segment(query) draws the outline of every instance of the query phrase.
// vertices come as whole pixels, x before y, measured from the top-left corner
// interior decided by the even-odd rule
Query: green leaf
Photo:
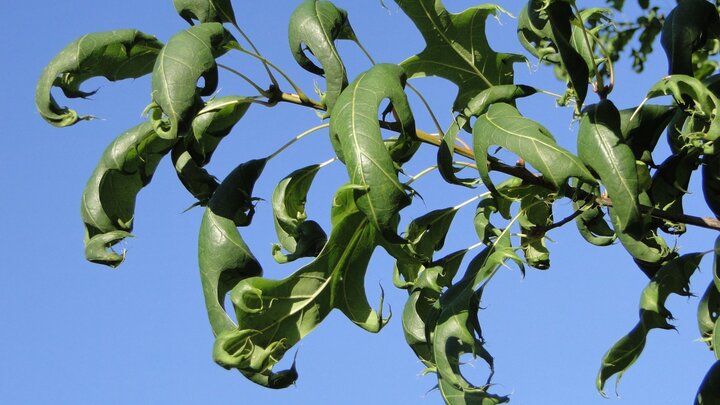
[[[693,173],[700,164],[700,155],[698,150],[683,149],[683,150],[667,158],[657,169],[652,179],[652,183],[649,192],[654,207],[664,211],[668,213],[680,216],[684,214],[683,203],[683,197],[688,193],[690,180]],[[685,232],[686,228],[685,224],[666,220],[662,220],[659,225],[665,232],[673,234],[681,234]]]
[[[76,111],[58,105],[51,93],[52,87],[59,87],[68,98],[83,98],[93,95],[96,91],[86,92],[79,89],[83,82],[94,77],[104,77],[111,81],[141,77],[151,72],[153,64],[163,44],[154,37],[135,30],[117,30],[113,31],[87,34],[72,42],[56,55],[45,68],[37,84],[35,98],[36,107],[42,117],[51,124],[60,127],[72,125],[78,121],[93,118],[88,116],[79,116]]]
[[[690,296],[689,285],[690,278],[699,265],[705,253],[693,253],[684,255],[671,261],[660,269],[649,284],[643,291],[640,303],[640,320],[636,326],[610,349],[603,358],[601,368],[596,381],[597,387],[601,394],[605,396],[604,388],[608,379],[617,374],[617,384],[630,366],[638,359],[644,348],[647,339],[647,335],[651,329],[675,329],[668,321],[672,319],[672,314],[664,306],[669,294],[677,294],[683,296]]]
[[[401,67],[388,64],[379,64],[362,74],[349,86],[344,90],[338,100],[331,119],[330,133],[336,149],[346,165],[358,207],[389,242],[399,243],[403,240],[396,235],[395,218],[402,208],[410,204],[411,198],[406,193],[406,187],[399,183],[396,165],[382,138],[377,115],[380,104],[385,98],[390,98],[402,134],[396,144],[414,143],[415,129],[414,119],[403,90],[405,75]]]
[[[513,84],[513,63],[525,61],[523,56],[513,54],[497,53],[490,48],[485,31],[486,18],[491,15],[496,16],[507,11],[496,5],[481,5],[469,8],[458,14],[450,13],[444,6],[441,0],[394,0],[417,27],[426,43],[425,50],[409,58],[401,63],[410,77],[438,76],[447,79],[458,86],[459,90],[453,106],[453,111],[462,111],[473,97],[483,90],[499,84]]]
[[[481,178],[485,184],[491,191],[495,189],[489,176],[487,151],[493,145],[497,145],[514,153],[527,162],[544,175],[546,179],[558,189],[564,186],[569,178],[573,177],[588,183],[595,183],[592,175],[578,158],[558,145],[550,133],[538,123],[522,116],[516,108],[508,104],[498,103],[491,106],[486,114],[479,117],[473,129],[474,150],[476,161]]]
[[[644,105],[639,109],[626,109],[620,111],[621,125],[621,131],[623,138],[634,154],[636,160],[639,160],[647,164],[653,164],[652,154],[662,133],[669,123],[676,111],[673,107],[658,105]]]
[[[712,281],[708,286],[698,305],[697,316],[698,326],[700,333],[701,339],[705,341],[711,350],[713,350],[713,341],[717,320],[720,315],[720,292]],[[717,255],[715,258],[717,264]]]
[[[448,288],[439,301],[440,312],[432,336],[433,356],[435,360],[439,384],[446,384],[455,389],[447,391],[457,396],[459,390],[467,400],[484,401],[486,397],[498,398],[501,403],[509,401],[507,397],[496,397],[486,392],[495,369],[493,359],[485,348],[478,317],[482,292],[486,284],[496,271],[507,259],[521,263],[510,244],[509,234],[505,232],[497,240],[474,258],[469,265],[463,278]],[[487,383],[482,386],[473,385],[463,377],[460,367],[460,356],[467,353],[481,358],[489,365],[490,371]]]
[[[152,121],[157,133],[163,138],[172,139],[183,135],[189,130],[193,119],[203,105],[201,96],[209,96],[216,90],[218,81],[218,69],[215,59],[225,53],[235,40],[229,32],[219,23],[204,23],[189,28],[174,35],[160,52],[154,66],[152,80],[152,97],[155,105],[150,108]],[[204,82],[202,88],[198,87],[198,81],[202,78]]]
[[[333,209],[333,231],[324,249],[316,259],[284,280],[272,280],[256,277],[243,280],[233,289],[231,296],[238,321],[237,329],[222,333],[217,339],[214,351],[215,361],[227,368],[237,368],[248,375],[271,375],[273,366],[277,363],[286,351],[314,329],[328,314],[333,308],[338,308],[354,323],[368,331],[377,332],[387,323],[380,312],[374,311],[368,304],[364,289],[364,278],[366,269],[377,242],[375,229],[357,208],[350,188],[342,188],[336,197]]]
[[[694,65],[692,60],[693,53],[703,47],[708,40],[717,38],[720,34],[720,19],[716,7],[708,1],[702,0],[685,0],[680,2],[666,17],[661,34],[661,44],[667,55],[670,75],[679,74],[693,76]]]
[[[307,221],[307,216],[305,208],[306,198],[316,174],[322,166],[317,164],[296,170],[281,180],[273,192],[272,201],[275,229],[280,241],[280,245],[273,245],[273,257],[280,263],[287,263],[302,257],[316,257],[327,242],[327,235],[316,221]],[[282,247],[290,254],[282,254]]]
[[[574,14],[569,2],[561,1],[530,0],[520,14],[518,26],[518,36],[521,43],[526,49],[541,60],[556,64],[562,69],[563,75],[568,78],[568,85],[575,94],[576,102],[576,109],[579,111],[587,94],[588,83],[591,72],[589,66],[592,67],[594,56],[592,50],[588,48],[580,23]]]
[[[193,20],[197,20],[201,23],[215,22],[222,23],[236,23],[235,17],[231,1],[229,0],[173,0],[174,7],[180,16],[190,24],[193,25]]]
[[[518,98],[527,97],[536,93],[537,89],[524,85],[497,85],[482,91],[476,96],[469,101],[468,105],[455,120],[450,128],[445,133],[443,137],[442,142],[438,149],[437,159],[439,172],[448,183],[467,186],[472,186],[476,183],[476,179],[459,179],[455,174],[457,171],[453,165],[455,144],[457,136],[463,126],[469,131],[469,121],[471,117],[477,117],[487,112],[487,109],[493,104],[500,102],[511,104]]]
[[[222,139],[230,133],[233,127],[244,115],[250,105],[250,99],[243,97],[230,96],[210,100],[194,119],[191,126],[191,133],[174,147],[171,156],[178,177],[184,186],[198,201],[198,205],[205,206],[219,184],[216,178],[210,174],[203,168],[209,161]]]
[[[588,242],[596,246],[610,246],[616,239],[616,234],[608,224],[604,218],[605,213],[601,207],[593,201],[574,200],[573,203],[573,209],[584,211],[575,220],[576,225],[581,236]],[[592,196],[599,195],[599,187],[583,183],[579,185],[574,184],[582,190]]]
[[[334,41],[344,39],[356,41],[356,37],[349,22],[347,12],[337,7],[329,1],[321,0],[306,0],[298,6],[290,17],[289,26],[289,40],[290,48],[297,63],[307,71],[326,77],[326,90],[323,100],[327,107],[327,115],[331,112],[340,93],[348,84],[346,69],[338,53]],[[307,56],[304,47],[320,62],[321,67],[316,66]]]
[[[162,139],[154,132],[151,123],[143,123],[127,131],[114,140],[106,149],[84,189],[81,204],[81,215],[86,231],[85,243],[87,260],[115,267],[121,263],[124,255],[118,255],[104,250],[118,242],[132,231],[136,197],[140,190],[149,183],[160,160],[170,151],[174,142]]]
[[[622,141],[621,124],[619,112],[609,100],[604,100],[599,103],[588,107],[583,111],[578,136],[578,155],[585,163],[597,173],[613,203],[610,213],[616,232],[636,231],[641,229],[642,217],[639,208],[638,199],[639,187],[634,154],[630,148]]]
[[[226,294],[244,278],[262,275],[262,268],[238,232],[237,226],[246,226],[252,217],[253,207],[252,194],[255,182],[262,173],[266,160],[252,160],[240,165],[230,173],[219,186],[209,202],[204,214],[200,230],[198,249],[200,273],[208,316],[215,336],[235,329],[236,325],[225,311],[224,304]]]
[[[694,404],[697,405],[711,405],[720,403],[720,360],[714,363],[709,370],[703,380],[697,392]]]
[[[720,218],[720,153],[712,155],[705,155],[703,160],[702,171],[702,187],[704,198],[708,207],[709,207],[716,217]]]

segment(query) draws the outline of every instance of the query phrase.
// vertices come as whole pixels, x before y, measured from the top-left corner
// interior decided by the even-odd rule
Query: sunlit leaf
[[[86,257],[89,261],[101,263],[114,267],[122,262],[123,256],[105,250],[117,242],[132,231],[136,197],[140,190],[149,183],[161,159],[170,151],[174,142],[162,139],[154,131],[150,123],[143,123],[122,134],[108,146],[84,189],[81,204],[81,215],[86,231]]]
[[[262,274],[262,268],[238,232],[236,227],[247,225],[252,217],[253,205],[252,193],[254,186],[265,165],[265,160],[253,160],[240,165],[225,178],[209,202],[204,214],[200,230],[198,249],[200,273],[208,316],[215,336],[234,329],[236,325],[225,311],[224,304],[226,294],[242,279]]]
[[[321,0],[305,0],[298,6],[290,17],[288,34],[290,47],[294,57],[300,66],[312,73],[325,76],[327,88],[323,100],[327,107],[328,113],[332,110],[339,95],[348,84],[346,69],[338,53],[334,41],[341,39],[356,40],[355,34],[350,25],[346,11],[339,8],[329,1]],[[321,66],[315,65],[305,52],[305,48],[318,60]]]
[[[634,155],[632,151],[624,142],[622,138],[620,116],[618,111],[610,101],[604,100],[599,103],[586,108],[583,112],[578,135],[578,155],[585,163],[597,173],[609,196],[614,201],[610,214],[617,232],[633,231],[639,228],[642,221],[638,203],[638,181]]]
[[[602,361],[602,365],[596,381],[598,389],[603,396],[605,384],[613,375],[617,375],[618,384],[622,376],[640,356],[646,343],[648,332],[652,329],[675,329],[668,321],[673,319],[671,312],[665,308],[665,302],[670,294],[675,294],[683,296],[690,296],[689,281],[704,255],[703,253],[694,253],[684,255],[671,261],[660,270],[642,293],[640,304],[640,319],[637,325],[625,336],[616,343],[605,355]]]
[[[395,218],[399,211],[410,203],[411,199],[403,185],[399,183],[396,165],[382,138],[377,116],[380,103],[386,98],[390,99],[401,130],[401,137],[399,143],[414,142],[415,127],[414,119],[403,90],[405,75],[400,66],[387,64],[380,64],[363,73],[343,91],[333,112],[330,129],[331,137],[345,162],[359,208],[388,241],[402,242],[396,233]]]
[[[456,84],[459,88],[458,94],[454,102],[453,110],[462,111],[473,97],[483,90],[499,84],[511,84],[513,80],[513,64],[525,60],[521,55],[498,53],[490,48],[485,31],[485,25],[487,17],[507,13],[501,7],[489,4],[475,6],[457,14],[448,12],[441,0],[395,0],[404,13],[411,19],[422,35],[426,43],[424,50],[402,62],[402,66],[406,69],[409,77],[439,76]]]
[[[86,92],[79,89],[83,82],[94,77],[104,77],[111,81],[140,77],[152,72],[154,62],[163,45],[154,37],[136,30],[117,30],[114,31],[94,33],[85,35],[65,47],[45,68],[37,84],[35,99],[36,106],[40,114],[47,122],[60,127],[74,125],[77,121],[92,118],[87,116],[81,117],[74,110],[58,105],[51,93],[52,87],[59,87],[68,98],[85,98],[93,95],[95,91]]]
[[[203,105],[201,96],[209,96],[216,90],[218,82],[218,69],[215,59],[226,52],[231,43],[236,42],[231,34],[219,23],[202,23],[182,31],[173,36],[161,51],[155,62],[152,79],[152,98],[156,106],[151,109],[151,117],[157,133],[163,138],[173,139],[186,133],[190,128],[193,118]],[[197,85],[201,78],[203,82],[201,88]]]
[[[194,20],[204,23],[210,22],[229,23],[235,23],[236,21],[231,1],[229,0],[172,0],[175,8],[180,16],[192,25]]]
[[[365,272],[376,243],[376,230],[355,205],[351,189],[343,187],[336,197],[333,209],[333,231],[324,249],[316,259],[284,280],[272,280],[256,277],[243,280],[233,289],[231,296],[239,326],[234,330],[225,332],[218,336],[214,351],[214,359],[225,368],[236,368],[248,375],[273,376],[273,367],[288,350],[317,326],[333,308],[338,308],[354,323],[368,331],[377,332],[387,323],[381,312],[377,312],[370,307],[364,289]]]
[[[588,183],[595,183],[592,175],[578,158],[557,144],[551,134],[540,124],[528,118],[522,116],[516,108],[508,104],[498,103],[491,106],[486,114],[479,117],[473,129],[474,150],[477,164],[481,179],[490,190],[495,189],[489,176],[487,151],[491,146],[496,145],[513,152],[543,174],[546,179],[558,189],[565,185],[569,178],[577,178]]]

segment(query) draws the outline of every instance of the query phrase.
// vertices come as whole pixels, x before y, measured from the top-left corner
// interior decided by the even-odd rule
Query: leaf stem
[[[247,76],[240,72],[226,65],[218,63],[219,67],[228,71],[238,76],[244,80],[257,90],[263,97],[270,97],[270,94],[264,89]]]
[[[309,129],[306,131],[298,135],[289,141],[273,153],[267,157],[268,161],[272,159],[289,147],[306,136],[321,129],[328,128],[330,124],[329,123],[325,123]]]
[[[257,55],[261,55],[260,51],[257,48],[249,37],[240,27],[233,18],[232,23],[231,23],[234,27],[240,34],[250,46]],[[276,87],[278,87],[278,83],[269,66],[266,60],[261,60],[264,67],[267,72],[272,84]]]

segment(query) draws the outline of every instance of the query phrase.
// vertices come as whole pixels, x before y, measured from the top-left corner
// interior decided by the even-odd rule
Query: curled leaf
[[[93,33],[85,35],[66,46],[45,68],[37,84],[35,98],[36,107],[43,118],[51,124],[60,127],[72,125],[81,120],[90,119],[86,116],[80,117],[75,110],[59,106],[51,93],[52,87],[59,87],[68,98],[88,97],[96,92],[83,92],[80,87],[84,81],[94,77],[104,77],[111,81],[140,77],[152,72],[152,67],[163,45],[154,37],[136,30],[118,30],[114,31]]]
[[[317,222],[307,220],[307,215],[305,209],[306,198],[313,181],[321,165],[312,165],[296,170],[279,182],[273,193],[272,201],[275,229],[281,244],[273,246],[273,257],[280,263],[286,263],[302,257],[316,257],[327,242],[327,235]],[[290,254],[282,254],[282,247]]]
[[[387,319],[383,319],[381,311],[377,312],[370,307],[364,289],[364,276],[372,253],[377,244],[375,229],[355,205],[351,189],[343,188],[336,197],[333,209],[333,231],[327,244],[315,260],[283,280],[272,280],[256,277],[243,280],[233,289],[231,296],[238,321],[237,329],[222,334],[215,345],[214,356],[223,366],[236,368],[250,376],[269,376],[274,374],[273,367],[289,349],[310,332],[324,319],[333,308],[338,308],[354,323],[368,331],[377,332],[386,324]]]
[[[683,197],[688,193],[690,180],[693,172],[697,169],[700,164],[700,160],[699,151],[695,150],[684,149],[676,154],[671,155],[660,165],[653,176],[649,193],[655,207],[671,214],[680,215],[684,215],[683,202]],[[686,228],[685,224],[665,220],[658,225],[666,232],[676,234],[680,234],[684,233]]]
[[[225,53],[230,45],[236,41],[221,23],[202,23],[175,34],[162,49],[155,62],[152,79],[152,97],[155,105],[151,108],[151,118],[156,131],[162,138],[173,139],[186,133],[190,128],[191,122],[204,103],[199,96],[209,96],[216,90],[218,81],[218,69],[215,59]],[[204,80],[203,87],[197,87],[200,79]]]
[[[720,36],[720,20],[716,6],[705,0],[685,0],[680,2],[666,17],[661,34],[661,44],[666,53],[668,60],[668,74],[679,74],[693,76],[694,72],[693,53],[703,47],[707,41]]]
[[[229,0],[173,0],[174,7],[180,16],[190,24],[193,25],[193,20],[197,20],[201,23],[213,22],[226,23],[236,23],[235,17],[231,1]]]
[[[696,395],[694,405],[710,405],[720,403],[720,360],[714,363],[708,371],[701,384]]]
[[[684,255],[671,261],[660,269],[649,284],[643,291],[640,303],[640,319],[637,325],[625,336],[621,339],[605,354],[597,380],[597,388],[604,397],[605,384],[609,378],[617,374],[618,383],[624,373],[640,356],[646,343],[648,332],[652,329],[675,329],[668,321],[672,319],[672,313],[665,308],[665,302],[670,294],[677,294],[683,296],[689,296],[689,281],[691,276],[698,267],[704,255],[703,253],[694,253]]]
[[[346,11],[335,6],[332,2],[324,0],[306,0],[298,6],[290,17],[289,26],[289,40],[290,48],[297,63],[306,70],[316,74],[325,76],[327,88],[323,98],[329,114],[341,92],[348,85],[347,74],[334,42],[339,39],[356,40],[355,34],[350,25]],[[321,67],[315,65],[306,55],[304,47],[319,61]]]
[[[215,336],[235,329],[235,324],[225,311],[224,304],[226,294],[244,278],[261,275],[262,268],[238,232],[236,227],[247,225],[252,217],[253,207],[252,192],[256,181],[264,168],[265,160],[253,160],[242,164],[232,171],[220,185],[209,201],[201,224],[198,248],[200,273],[208,316]]]
[[[86,257],[89,261],[101,263],[114,267],[120,264],[122,257],[105,250],[109,247],[118,242],[132,231],[136,197],[140,190],[149,183],[161,159],[170,151],[174,142],[162,139],[155,133],[150,123],[143,123],[122,134],[107,147],[84,189],[81,204],[81,215],[86,231]]]
[[[414,119],[404,92],[405,74],[402,68],[396,65],[379,64],[362,74],[349,86],[344,90],[338,100],[331,119],[331,137],[340,156],[344,158],[359,209],[365,214],[373,225],[391,242],[399,242],[403,240],[396,235],[395,218],[401,209],[410,204],[411,200],[404,186],[399,182],[396,165],[382,138],[377,116],[380,103],[386,98],[390,99],[401,131],[400,138],[394,144],[416,144]]]
[[[648,164],[653,164],[652,154],[662,133],[667,126],[677,110],[673,107],[658,105],[647,105],[647,104],[637,109],[626,109],[620,111],[621,125],[621,131],[623,138],[634,154],[636,159]]]
[[[474,151],[480,177],[490,190],[496,190],[489,176],[487,151],[493,145],[497,145],[516,154],[543,174],[546,180],[559,189],[565,185],[569,178],[577,178],[588,183],[595,183],[593,176],[578,158],[558,145],[550,133],[540,124],[521,115],[515,107],[504,103],[498,103],[492,105],[486,114],[479,117],[473,129]]]

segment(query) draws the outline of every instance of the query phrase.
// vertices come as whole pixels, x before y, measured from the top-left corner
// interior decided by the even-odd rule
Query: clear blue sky
[[[392,287],[392,262],[378,250],[366,279],[371,301],[378,299],[380,283],[396,316],[379,335],[367,334],[335,312],[299,346],[297,386],[281,391],[268,391],[212,363],[213,337],[206,318],[197,266],[196,248],[201,209],[181,212],[193,202],[179,184],[168,161],[163,161],[150,187],[140,193],[133,237],[121,246],[128,249],[127,261],[116,271],[84,262],[79,203],[81,191],[107,143],[126,129],[139,123],[150,94],[148,78],[112,84],[100,79],[86,83],[87,89],[101,88],[91,101],[58,99],[62,103],[102,119],[59,130],[48,125],[36,113],[33,100],[35,83],[46,63],[67,44],[84,33],[135,27],[164,41],[187,24],[175,14],[171,0],[82,1],[72,0],[60,2],[13,2],[5,6],[7,18],[0,28],[4,80],[0,106],[4,147],[0,149],[2,197],[0,205],[0,402],[10,404],[179,404],[236,403],[295,404],[440,403],[433,376],[421,377],[422,367],[403,340],[400,319],[405,293]],[[480,318],[496,367],[494,392],[511,395],[513,404],[606,404],[593,387],[601,357],[610,346],[637,322],[639,295],[647,281],[620,247],[598,248],[584,244],[572,225],[551,234],[552,268],[546,272],[529,270],[525,280],[514,270],[503,270],[485,291]],[[696,299],[672,297],[667,304],[677,319],[678,331],[653,331],[643,357],[625,376],[619,388],[623,404],[688,404],[714,357],[698,339],[695,317]],[[239,162],[268,155],[288,139],[320,122],[314,112],[286,104],[271,110],[254,106],[214,157],[210,170],[221,178]],[[399,62],[423,47],[408,19],[388,0],[389,12],[374,1],[338,0],[336,4],[347,9],[359,36],[378,62]],[[315,78],[296,67],[286,44],[287,19],[297,1],[261,2],[235,1],[237,18],[262,51],[311,92]],[[269,200],[273,184],[297,167],[326,160],[332,154],[325,135],[318,133],[272,162],[255,195]],[[645,75],[634,75],[621,64],[613,100],[623,109],[640,103],[645,92],[667,69],[659,45]],[[574,150],[576,128],[569,110],[552,106],[552,98],[537,96],[521,105],[525,113],[546,125],[563,145]],[[425,198],[404,214],[405,222],[427,210],[454,205],[471,197],[476,190],[452,190],[431,174],[416,184]],[[274,265],[268,255],[274,239],[269,202],[260,203],[254,228],[244,235],[266,266],[266,277],[284,277],[291,269]],[[323,224],[328,224],[329,192],[343,182],[344,169],[337,164],[325,171],[309,199],[309,213]],[[449,122],[454,85],[431,79],[416,82],[444,122]],[[488,23],[492,46],[498,50],[523,53],[515,39],[515,20],[507,17]],[[518,81],[561,92],[562,86],[547,69],[517,65]],[[458,219],[466,225],[451,232],[446,252],[476,243],[469,209]],[[677,243],[686,252],[712,249],[714,234],[693,229]],[[358,50],[347,43],[340,46],[353,75],[369,67]],[[263,82],[262,72],[253,60],[236,56],[225,61]],[[220,94],[251,94],[249,88],[236,80],[225,80],[220,83]],[[709,257],[691,286],[700,295],[711,277]],[[698,215],[709,215],[699,192],[689,197],[687,208]],[[426,163],[412,165],[408,171],[417,173],[432,162],[435,150],[426,146],[420,151]],[[473,382],[483,382],[487,371],[480,360],[468,372]],[[433,128],[421,105],[412,98],[420,128]],[[445,0],[448,8],[456,12],[475,3],[467,0]],[[519,1],[502,1],[513,14],[519,13]],[[558,216],[569,211],[568,204],[560,203]]]

